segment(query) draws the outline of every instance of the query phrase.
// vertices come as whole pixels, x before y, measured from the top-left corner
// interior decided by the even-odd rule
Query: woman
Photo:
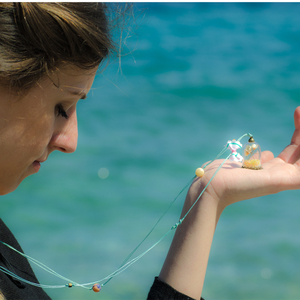
[[[68,153],[75,151],[77,143],[77,130],[76,105],[79,99],[84,99],[91,86],[100,63],[113,49],[109,34],[104,5],[94,3],[44,4],[22,3],[1,3],[0,8],[0,54],[1,126],[1,158],[0,193],[3,195],[13,191],[24,178],[39,171],[41,162],[45,162],[52,151],[57,150]],[[0,288],[3,299],[49,299],[45,292],[40,288],[25,284],[0,271]],[[26,260],[12,252],[5,246],[1,245],[0,256],[1,266],[29,281],[38,282]],[[1,222],[0,234],[1,240],[20,250],[20,246],[5,225]]]
[[[0,5],[0,57],[0,85],[1,93],[0,112],[1,116],[0,133],[1,142],[0,153],[0,191],[2,195],[12,192],[24,178],[39,171],[40,164],[45,161],[54,150],[70,153],[75,151],[77,143],[77,130],[76,107],[78,101],[85,98],[91,87],[99,65],[113,50],[105,14],[105,6],[97,3],[4,3]],[[160,274],[156,279],[149,293],[148,299],[200,299],[211,245],[216,225],[221,214],[225,207],[235,202],[290,189],[300,189],[299,152],[300,134],[300,108],[297,108],[294,116],[296,128],[291,142],[276,159],[271,152],[262,152],[263,169],[258,171],[244,169],[237,163],[226,163],[213,180],[184,222],[178,227],[168,254]],[[0,272],[0,286],[2,299],[50,299],[42,289],[23,282]],[[27,260],[0,244],[0,265],[23,278],[32,282],[37,282]],[[206,168],[203,177],[195,180],[189,190],[182,213],[183,216],[194,202],[221,162],[216,161]],[[0,222],[0,240],[20,250],[20,246],[3,222]]]

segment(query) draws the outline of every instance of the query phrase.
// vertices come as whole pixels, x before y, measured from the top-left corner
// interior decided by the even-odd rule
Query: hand
[[[177,229],[170,249],[160,275],[161,279],[181,292],[195,299],[200,299],[202,291],[210,249],[213,237],[218,220],[224,208],[232,203],[243,200],[274,193],[290,189],[300,189],[300,106],[295,111],[294,117],[295,121],[295,131],[292,138],[291,144],[287,146],[276,159],[270,151],[264,151],[261,158],[263,170],[252,170],[241,168],[241,164],[227,161],[218,172],[210,183],[195,207],[189,213],[182,223]],[[190,208],[220,165],[224,160],[216,160],[205,168],[205,173],[203,177],[195,179],[189,190],[184,205],[181,217],[182,218]]]
[[[294,189],[300,189],[300,106],[295,111],[294,116],[295,130],[290,144],[282,151],[278,157],[274,158],[274,155],[269,151],[262,152],[261,162],[263,170],[252,170],[241,168],[241,164],[227,161],[215,176],[205,191],[216,201],[221,211],[227,206],[235,202],[247,199],[275,193],[285,190]],[[223,160],[216,160],[205,169],[205,174],[201,179],[197,178],[193,184],[189,192],[190,199],[195,199],[206,185]]]

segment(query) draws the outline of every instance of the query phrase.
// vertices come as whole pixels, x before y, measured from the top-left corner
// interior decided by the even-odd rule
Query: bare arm
[[[242,169],[240,164],[227,162],[215,177],[198,202],[182,224],[177,229],[168,254],[160,274],[159,278],[180,292],[196,299],[200,299],[202,291],[209,255],[210,250],[216,226],[220,216],[225,207],[235,202],[279,192],[284,190],[300,188],[300,106],[295,111],[294,117],[295,129],[292,139],[291,144],[287,146],[277,158],[274,158],[272,153],[268,151],[262,152],[262,170],[254,170]],[[222,161],[214,161],[205,171],[205,175],[200,179],[196,179],[190,188],[183,209],[182,216],[190,208],[213,174]]]
[[[180,292],[196,299],[200,299],[204,281],[209,254],[216,225],[220,216],[220,212],[215,202],[210,195],[205,193],[197,204],[184,221],[177,229],[171,246],[163,267],[159,276],[161,280],[167,283]],[[190,191],[185,203],[184,212],[188,209],[195,195]]]

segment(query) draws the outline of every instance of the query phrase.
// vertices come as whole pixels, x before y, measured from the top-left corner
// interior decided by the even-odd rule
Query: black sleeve
[[[147,300],[196,300],[179,292],[174,289],[174,288],[160,280],[159,280],[158,276],[157,278],[156,276],[153,284],[149,292]],[[204,300],[201,296],[200,300]]]

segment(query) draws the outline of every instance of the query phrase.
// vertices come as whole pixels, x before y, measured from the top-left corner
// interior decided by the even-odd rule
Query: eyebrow
[[[87,94],[83,92],[73,91],[69,90],[69,94],[70,93],[77,96],[81,96],[80,100],[81,99],[83,100],[87,98]]]

